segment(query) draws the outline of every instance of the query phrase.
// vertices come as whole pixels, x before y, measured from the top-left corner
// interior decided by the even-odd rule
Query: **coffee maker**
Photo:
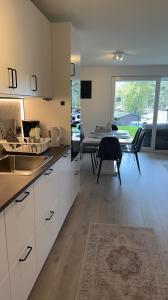
[[[40,121],[34,120],[23,120],[22,122],[24,137],[28,137],[30,136],[29,134],[32,128],[40,127]]]

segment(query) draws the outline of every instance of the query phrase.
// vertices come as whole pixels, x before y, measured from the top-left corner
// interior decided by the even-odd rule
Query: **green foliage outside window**
[[[72,87],[71,85],[72,91],[72,108],[75,109],[80,109],[80,81],[78,80],[72,80]]]

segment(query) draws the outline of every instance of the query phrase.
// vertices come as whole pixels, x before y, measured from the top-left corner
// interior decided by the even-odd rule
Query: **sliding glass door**
[[[144,128],[146,133],[143,145],[143,147],[149,150],[168,150],[168,140],[165,142],[165,135],[166,131],[165,128],[168,121],[168,78],[150,77],[121,77],[119,78],[113,78],[112,83],[113,100],[112,117],[112,122],[117,125],[121,129],[128,130],[131,136],[133,137],[138,127],[141,126]]]
[[[158,150],[168,150],[168,78],[166,77],[160,79],[160,89],[158,106],[158,110],[156,124],[156,130],[155,149]]]

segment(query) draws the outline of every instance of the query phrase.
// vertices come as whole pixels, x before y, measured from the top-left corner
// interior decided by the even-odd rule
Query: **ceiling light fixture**
[[[117,51],[113,53],[114,57],[113,55],[113,60],[116,61],[123,61],[123,52]]]

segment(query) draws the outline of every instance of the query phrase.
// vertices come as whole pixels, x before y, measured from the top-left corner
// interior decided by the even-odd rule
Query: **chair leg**
[[[100,173],[102,164],[102,159],[100,159],[99,167],[98,171],[97,180],[97,185],[99,182]]]
[[[121,161],[117,161],[117,167],[118,175],[120,183],[121,186],[121,182],[120,169],[120,165]]]
[[[140,174],[141,176],[140,163],[139,165],[138,153],[136,151],[135,156],[138,168]]]
[[[93,174],[95,175],[94,163],[93,154],[92,152],[91,154],[91,158],[92,166]]]
[[[98,167],[98,152],[97,150],[95,154],[96,162],[96,167]]]
[[[122,155],[121,157],[118,161],[119,165],[119,169],[121,164],[122,159]]]
[[[80,152],[80,157],[82,160],[83,154],[83,147],[81,143]]]
[[[93,154],[93,156],[96,169],[98,164],[97,160],[96,153]]]

